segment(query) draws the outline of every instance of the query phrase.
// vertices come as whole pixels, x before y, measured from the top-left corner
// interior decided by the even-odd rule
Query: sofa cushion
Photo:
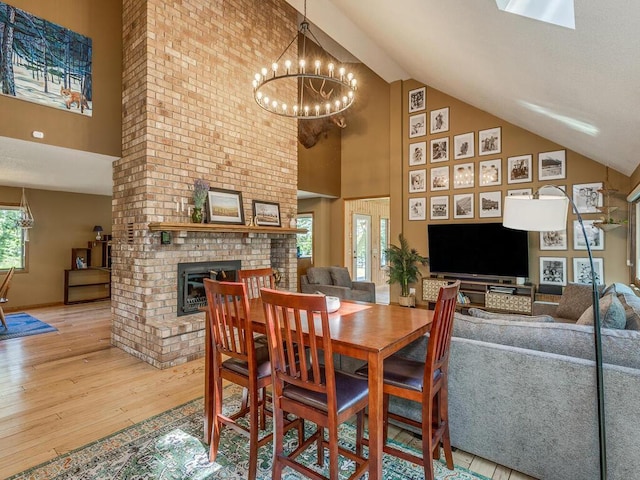
[[[328,268],[324,267],[310,267],[307,271],[307,278],[310,284],[325,285],[332,285],[332,280],[330,272]]]
[[[603,291],[602,296],[610,293],[614,293],[615,295],[626,294],[630,294],[635,295],[634,291],[627,285],[617,282],[615,282],[610,285]]]
[[[614,294],[610,293],[599,299],[599,307],[601,327],[617,329],[624,329],[626,325],[626,317],[624,308],[622,304]],[[594,325],[594,319],[593,306],[590,306],[580,317],[576,323],[579,325]]]
[[[488,312],[484,310],[476,308],[470,308],[468,314],[474,317],[488,319],[496,319],[512,321],[544,322],[554,322],[554,318],[549,315],[538,315],[534,316],[528,315],[514,314],[500,313]]]
[[[576,320],[592,305],[592,286],[588,284],[569,283],[564,289],[558,305],[557,314],[559,317]],[[600,286],[599,289],[601,293],[605,286]]]
[[[586,359],[593,360],[595,355],[593,327],[566,323],[517,322],[491,319],[482,319],[462,314],[456,313],[453,325],[453,336],[551,353]],[[602,344],[603,362],[636,369],[640,368],[640,332],[635,331],[602,328]]]
[[[330,267],[329,269],[331,278],[334,285],[352,288],[352,281],[348,269],[345,267]]]

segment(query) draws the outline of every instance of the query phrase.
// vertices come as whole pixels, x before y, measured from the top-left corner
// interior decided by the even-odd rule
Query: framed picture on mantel
[[[244,217],[242,195],[239,191],[214,188],[210,188],[207,198],[207,219],[209,223],[232,224],[244,224]]]

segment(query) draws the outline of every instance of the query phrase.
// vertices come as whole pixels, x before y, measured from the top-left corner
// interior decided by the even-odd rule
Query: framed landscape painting
[[[256,226],[281,226],[280,209],[279,204],[277,203],[263,201],[253,200],[252,204],[253,208],[254,221]]]
[[[473,194],[461,194],[457,195],[454,195],[454,218],[459,219],[469,218],[468,219],[474,218],[474,207]]]
[[[494,192],[481,192],[479,195],[479,217],[482,218],[501,217],[502,213],[501,207],[502,197],[502,191],[496,191]]]
[[[560,151],[544,152],[538,154],[538,179],[541,181],[546,181],[562,179],[566,178],[566,150],[558,150]]]
[[[242,195],[239,191],[214,188],[210,188],[207,199],[207,217],[209,223],[238,224],[244,224],[244,217]]]

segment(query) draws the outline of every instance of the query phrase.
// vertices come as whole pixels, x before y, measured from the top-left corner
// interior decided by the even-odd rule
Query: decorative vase
[[[289,221],[289,227],[293,229],[297,228],[297,221],[296,217],[291,217]]]
[[[411,307],[415,307],[415,297],[414,295],[410,295],[408,296],[399,296],[398,298],[398,302],[400,306]]]
[[[202,223],[203,221],[203,215],[202,208],[194,207],[193,211],[191,215],[191,219],[193,223]]]

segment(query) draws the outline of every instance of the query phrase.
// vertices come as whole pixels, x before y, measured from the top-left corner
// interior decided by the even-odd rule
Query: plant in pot
[[[387,259],[389,276],[388,283],[390,284],[399,283],[401,287],[401,294],[398,301],[401,306],[415,306],[415,296],[410,295],[409,288],[409,284],[417,282],[419,276],[421,276],[418,266],[420,265],[427,266],[429,259],[419,254],[416,249],[410,248],[407,240],[402,233],[399,236],[399,246],[391,244],[385,251]]]
[[[197,223],[202,223],[204,219],[203,209],[207,196],[209,189],[209,183],[202,179],[197,179],[194,183],[193,202],[194,200],[194,209],[191,216],[192,222]]]

